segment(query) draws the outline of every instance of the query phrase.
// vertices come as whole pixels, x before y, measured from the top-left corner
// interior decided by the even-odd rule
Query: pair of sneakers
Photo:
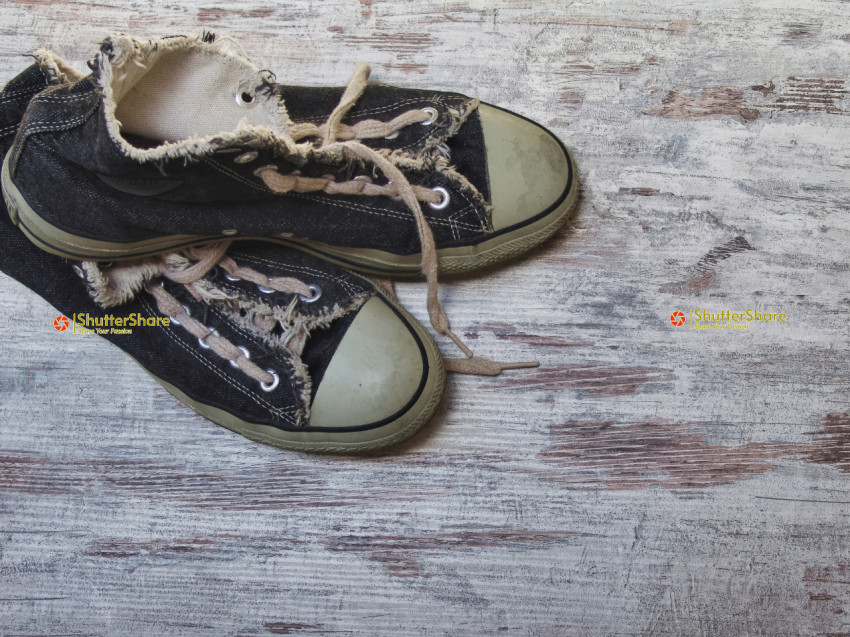
[[[203,415],[254,440],[293,449],[318,452],[362,452],[386,447],[410,437],[430,419],[442,394],[446,370],[493,375],[525,363],[505,365],[476,357],[452,331],[437,296],[438,272],[466,272],[513,257],[541,243],[565,224],[578,192],[572,161],[565,147],[546,129],[517,115],[458,94],[367,83],[369,67],[358,64],[347,87],[287,87],[253,65],[234,43],[206,35],[143,41],[117,35],[104,41],[86,77],[48,51],[35,52],[36,63],[10,82],[0,95],[0,150],[3,154],[2,188],[9,215],[0,222],[0,267],[82,325],[100,326],[99,333],[131,355],[169,391]],[[465,355],[445,360],[427,330],[396,302],[389,285],[373,278],[421,275],[428,283],[428,314],[434,330],[451,338]]]

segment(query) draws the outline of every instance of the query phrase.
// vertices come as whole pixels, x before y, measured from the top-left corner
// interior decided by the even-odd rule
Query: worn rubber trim
[[[78,236],[63,230],[44,220],[28,203],[18,189],[11,176],[9,166],[11,150],[4,159],[0,179],[4,198],[13,223],[26,228],[28,236],[37,238],[39,247],[48,252],[62,257],[80,260],[106,260],[110,261],[136,258],[155,255],[170,250],[226,239],[223,235],[204,236],[192,235],[176,235],[128,243],[120,243],[96,240]]]

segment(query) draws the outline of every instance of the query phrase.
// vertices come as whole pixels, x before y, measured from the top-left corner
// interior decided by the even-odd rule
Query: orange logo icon
[[[674,326],[682,326],[685,322],[685,315],[680,311],[676,311],[671,314],[670,320]]]
[[[54,328],[58,331],[66,331],[69,325],[69,320],[64,316],[60,316],[55,317],[53,324]]]

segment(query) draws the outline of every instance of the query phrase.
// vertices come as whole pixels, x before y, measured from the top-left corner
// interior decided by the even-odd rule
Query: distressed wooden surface
[[[204,1],[128,3],[20,0],[0,4],[0,80],[7,81],[27,63],[18,53],[45,45],[82,67],[103,35],[117,31],[143,36],[208,29],[238,38],[255,60],[289,83],[342,84],[356,60],[370,61],[377,81],[462,91],[533,117],[552,128],[575,152],[582,180],[581,209],[570,228],[527,260],[441,287],[452,322],[483,355],[543,361],[542,368],[494,378],[451,377],[444,405],[428,430],[394,453],[376,458],[314,457],[259,446],[197,417],[160,388],[126,356],[103,340],[54,332],[50,306],[0,274],[0,634],[209,634],[822,635],[850,635],[850,417],[848,411],[850,136],[850,6],[845,2],[656,2],[412,2],[346,1],[216,4]],[[670,325],[671,311],[741,309],[787,312],[788,322],[740,331],[698,331]],[[399,286],[402,299],[423,319],[424,288],[413,282]]]

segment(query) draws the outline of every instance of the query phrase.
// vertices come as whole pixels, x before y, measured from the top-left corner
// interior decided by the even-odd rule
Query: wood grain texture
[[[42,46],[57,50],[81,69],[103,35],[119,31],[145,37],[206,29],[238,38],[256,62],[288,83],[343,84],[356,60],[370,61],[376,81],[460,91],[525,114],[552,128],[574,151],[583,183],[580,209],[570,228],[526,260],[442,285],[441,296],[454,325],[482,355],[543,362],[541,368],[491,378],[453,377],[438,416],[425,432],[393,453],[373,458],[315,457],[259,446],[202,419],[169,396],[121,352],[100,339],[54,332],[52,307],[0,274],[0,630],[2,634],[415,635],[850,635],[850,441],[848,340],[850,336],[850,178],[850,4],[835,1],[593,2],[300,0],[283,3],[14,1],[0,3],[0,80],[7,81],[27,63],[20,53]],[[788,322],[754,324],[747,330],[694,330],[670,325],[671,311],[740,309],[787,312]],[[423,285],[402,282],[398,294],[418,317],[425,320]]]

